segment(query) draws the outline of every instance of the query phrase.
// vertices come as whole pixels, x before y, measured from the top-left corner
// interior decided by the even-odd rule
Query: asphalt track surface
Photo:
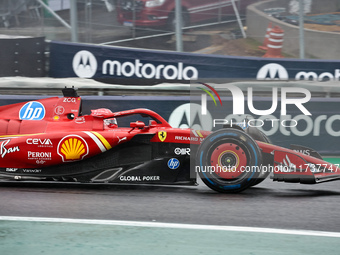
[[[37,251],[47,254],[61,254],[67,252],[74,254],[89,254],[100,251],[98,254],[112,254],[104,239],[109,237],[109,233],[117,234],[109,239],[119,243],[114,246],[114,251],[129,254],[167,254],[175,254],[196,254],[200,252],[214,254],[225,254],[227,248],[235,254],[267,254],[284,254],[289,251],[293,254],[319,254],[324,251],[328,254],[339,254],[340,244],[340,222],[339,218],[340,206],[340,182],[332,182],[314,185],[278,183],[268,179],[259,185],[238,194],[222,194],[212,191],[202,183],[198,186],[191,187],[177,186],[104,185],[53,184],[11,183],[0,183],[0,216],[11,216],[68,219],[85,219],[129,222],[176,223],[193,225],[234,226],[257,228],[270,228],[290,230],[307,230],[336,232],[339,237],[335,238],[295,236],[275,236],[278,234],[258,234],[250,232],[240,233],[232,233],[203,230],[184,229],[173,231],[162,227],[147,231],[145,226],[140,229],[116,225],[113,232],[97,225],[86,230],[84,226],[60,223],[56,226],[51,223],[23,223],[19,221],[0,221],[0,254],[23,254],[26,248],[26,254],[38,254]],[[44,247],[28,245],[44,238],[45,235],[54,238],[44,242]],[[144,239],[157,240],[157,245],[152,245]],[[242,240],[252,240],[247,249]],[[90,247],[83,244],[95,243],[98,244]],[[134,235],[144,238],[131,240]],[[189,238],[190,245],[184,241],[184,237]],[[165,245],[180,242],[178,246]],[[41,234],[33,238],[32,232]],[[122,244],[122,240],[128,241],[126,246]],[[300,252],[292,247],[300,247]],[[218,245],[227,245],[224,249]],[[75,240],[81,236],[83,240]],[[61,242],[66,244],[58,246]],[[141,248],[146,245],[146,250]],[[141,229],[146,232],[140,233]]]
[[[95,219],[176,223],[257,227],[327,231],[340,232],[340,222],[339,218],[340,206],[340,181],[311,185],[295,184],[274,182],[267,178],[262,184],[237,194],[222,194],[212,191],[202,183],[198,186],[191,187],[181,186],[102,185],[56,184],[6,183],[0,183],[0,216],[48,217],[61,218]]]

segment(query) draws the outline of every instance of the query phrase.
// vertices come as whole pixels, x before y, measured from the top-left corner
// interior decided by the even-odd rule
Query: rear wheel
[[[242,131],[234,129],[223,129],[213,133],[204,139],[198,150],[196,160],[196,164],[195,168],[198,172],[203,182],[210,188],[219,192],[228,193],[232,193],[239,192],[253,185],[261,172],[260,168],[262,161],[261,152],[256,142],[248,135]]]

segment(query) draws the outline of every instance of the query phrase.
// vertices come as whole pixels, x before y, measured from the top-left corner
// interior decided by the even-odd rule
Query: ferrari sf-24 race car
[[[55,97],[3,106],[0,107],[0,180],[5,181],[26,181],[98,183],[159,184],[196,185],[196,176],[199,175],[207,186],[219,192],[238,192],[260,183],[271,173],[274,181],[296,182],[312,184],[340,178],[338,166],[325,162],[318,153],[302,146],[296,146],[291,150],[271,144],[268,138],[259,130],[253,127],[244,129],[237,125],[222,128],[216,132],[188,129],[172,128],[166,120],[153,111],[146,109],[135,109],[116,112],[103,108],[93,110],[87,115],[82,115],[82,101],[73,88],[64,88],[62,97]],[[124,118],[134,118],[124,127],[117,124]],[[308,151],[310,156],[296,151]],[[137,119],[146,119],[147,124]]]

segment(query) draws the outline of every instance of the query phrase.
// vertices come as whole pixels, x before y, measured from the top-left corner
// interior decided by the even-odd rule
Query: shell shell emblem
[[[77,135],[70,135],[66,136],[60,141],[58,145],[57,152],[62,158],[63,162],[67,162],[81,160],[87,155],[88,155],[89,149],[87,144],[85,140],[81,137]]]

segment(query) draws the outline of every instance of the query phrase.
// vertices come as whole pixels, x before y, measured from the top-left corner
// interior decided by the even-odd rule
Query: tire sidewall
[[[199,174],[202,180],[206,185],[215,190],[220,192],[227,193],[239,192],[253,185],[256,181],[261,172],[259,171],[262,161],[262,157],[261,152],[256,142],[248,135],[242,131],[234,129],[222,129],[211,134],[204,139],[197,152],[196,157],[196,166],[199,166]],[[215,148],[224,143],[231,143],[239,145],[242,149],[246,151],[247,160],[246,171],[241,174],[240,178],[235,178],[234,180],[230,180],[219,178],[213,173],[209,173],[208,171],[204,171],[204,166],[210,166],[210,159],[212,152]]]

